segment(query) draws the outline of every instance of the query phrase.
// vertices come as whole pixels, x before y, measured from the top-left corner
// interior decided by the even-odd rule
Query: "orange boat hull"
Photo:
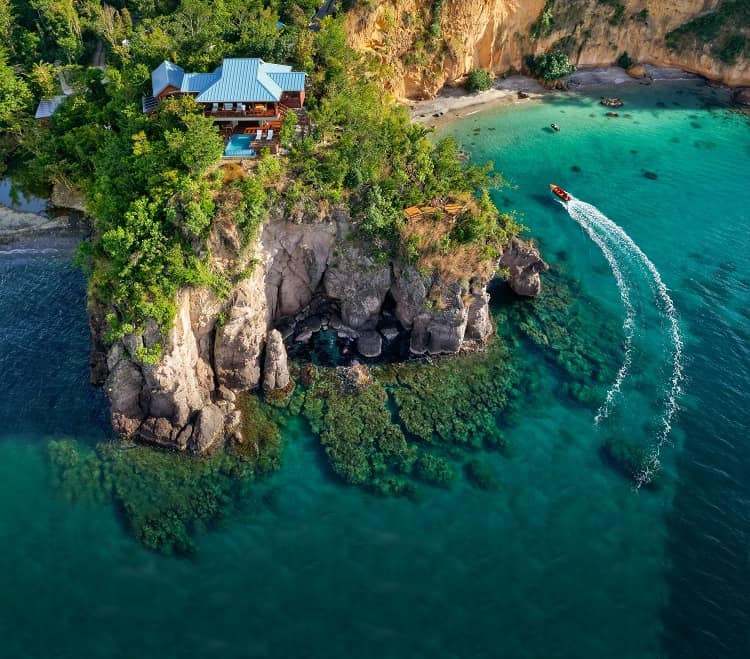
[[[550,184],[550,188],[551,192],[564,201],[568,201],[571,199],[571,195],[566,191],[559,186],[555,184]]]

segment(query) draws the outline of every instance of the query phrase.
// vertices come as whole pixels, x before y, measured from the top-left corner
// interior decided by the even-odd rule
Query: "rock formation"
[[[523,67],[525,55],[544,53],[552,47],[564,47],[574,65],[581,66],[613,65],[626,50],[634,61],[664,66],[675,66],[733,86],[750,85],[750,60],[740,57],[734,62],[724,62],[712,50],[711,44],[694,43],[690,48],[668,49],[666,34],[698,15],[716,9],[720,0],[623,0],[617,4],[596,0],[557,0],[549,5],[552,18],[549,27],[532,36],[532,28],[545,9],[546,0],[445,0],[441,4],[428,0],[386,0],[378,3],[361,4],[347,14],[347,28],[352,46],[377,57],[390,73],[386,82],[397,97],[416,99],[432,97],[446,84],[458,83],[473,67],[487,68],[500,74]]]
[[[750,87],[746,87],[742,88],[739,88],[733,91],[732,100],[736,103],[741,105],[750,106]]]
[[[541,290],[541,282],[540,273],[546,271],[549,267],[541,258],[539,251],[534,247],[514,237],[505,250],[500,260],[500,268],[507,268],[509,284],[516,294],[526,296],[537,296]]]
[[[287,355],[281,334],[278,330],[274,329],[269,332],[266,344],[266,353],[264,362],[263,389],[267,392],[286,388],[290,382],[290,378],[287,361]]]
[[[111,401],[112,422],[117,433],[176,450],[204,453],[222,443],[226,429],[236,427],[236,393],[261,387],[267,392],[290,386],[286,346],[308,341],[314,333],[328,327],[364,358],[375,358],[399,336],[406,340],[413,354],[448,354],[483,346],[493,330],[489,312],[485,278],[468,272],[464,280],[443,281],[438,275],[422,275],[412,265],[374,261],[365,245],[350,241],[348,215],[336,210],[326,218],[295,218],[294,222],[277,212],[265,225],[257,245],[244,248],[230,222],[216,221],[208,243],[213,263],[227,272],[253,270],[238,282],[225,301],[206,288],[184,288],[179,294],[177,315],[165,336],[154,323],[147,323],[142,332],[125,336],[106,349],[102,337],[105,327],[104,309],[89,309],[92,332],[92,381],[103,383]],[[510,284],[520,294],[535,295],[540,291],[539,273],[547,267],[534,249],[515,239],[503,256],[502,264],[511,272]],[[162,349],[157,363],[150,363],[148,358],[158,344]]]

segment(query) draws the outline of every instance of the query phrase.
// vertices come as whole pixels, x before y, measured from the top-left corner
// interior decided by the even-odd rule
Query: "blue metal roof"
[[[163,61],[152,73],[152,92],[155,97],[166,88],[170,85],[180,90],[185,70],[177,65],[167,61]]]
[[[262,60],[255,58],[226,58],[223,62],[220,78],[210,87],[198,96],[196,100],[200,102],[226,102],[235,101],[258,102],[270,102],[279,101],[281,94],[281,89],[262,69]]]
[[[50,99],[43,99],[40,101],[35,114],[35,119],[49,118],[56,110],[65,98],[64,94]]]
[[[305,87],[305,83],[306,73],[298,72],[285,72],[283,73],[271,72],[267,75],[284,91],[303,91]]]
[[[220,77],[220,73],[185,73],[182,79],[180,90],[181,92],[190,93],[202,93],[217,81]]]

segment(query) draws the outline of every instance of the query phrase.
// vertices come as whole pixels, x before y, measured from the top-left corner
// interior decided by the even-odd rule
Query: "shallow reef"
[[[117,441],[100,443],[93,447],[71,439],[49,441],[48,450],[52,481],[68,500],[87,503],[113,502],[121,511],[134,536],[147,547],[167,554],[191,554],[196,550],[195,537],[205,530],[222,524],[238,508],[252,500],[253,481],[279,468],[282,444],[278,427],[263,410],[251,400],[245,407],[244,427],[249,432],[242,444],[228,444],[226,448],[208,457],[200,458]]]
[[[646,468],[650,466],[650,459],[648,449],[634,442],[622,438],[610,437],[604,443],[601,448],[601,456],[604,462],[635,483],[639,483],[641,476]],[[656,489],[661,486],[662,476],[661,468],[657,468],[651,475],[650,479],[642,483],[643,487],[650,489]]]
[[[48,443],[52,480],[66,499],[94,504],[114,501],[136,538],[149,548],[166,553],[189,554],[196,550],[195,539],[201,531],[222,524],[235,510],[255,500],[253,489],[257,480],[280,468],[283,446],[281,430],[293,417],[302,416],[318,439],[334,476],[382,496],[420,497],[425,487],[449,488],[461,477],[480,490],[495,491],[501,486],[486,451],[511,455],[504,432],[536,397],[542,385],[537,373],[523,369],[519,351],[540,350],[552,368],[564,369],[562,393],[588,405],[600,403],[600,383],[611,379],[612,347],[619,345],[619,337],[592,300],[581,301],[575,285],[557,272],[546,278],[542,296],[533,300],[517,298],[503,285],[492,296],[498,332],[484,351],[460,356],[423,358],[398,363],[327,365],[298,361],[289,364],[296,384],[269,395],[241,394],[237,403],[242,415],[241,433],[231,435],[221,450],[203,459],[121,442],[103,442],[94,446],[67,439]],[[643,457],[633,447],[610,444],[603,449],[608,462],[633,478],[642,466]]]
[[[615,374],[612,366],[619,357],[616,353],[621,344],[616,321],[603,311],[595,301],[589,298],[583,299],[579,286],[574,281],[552,268],[545,276],[544,286],[539,297],[531,300],[517,300],[510,291],[505,291],[496,307],[496,317],[500,333],[540,350],[548,361],[564,372],[560,392],[587,406],[596,407],[601,401],[601,393],[597,386],[611,381]]]

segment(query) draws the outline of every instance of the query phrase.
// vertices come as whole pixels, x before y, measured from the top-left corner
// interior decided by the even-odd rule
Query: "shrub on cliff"
[[[469,71],[465,85],[468,92],[478,92],[490,89],[493,85],[493,80],[491,74],[487,69],[476,68]]]

